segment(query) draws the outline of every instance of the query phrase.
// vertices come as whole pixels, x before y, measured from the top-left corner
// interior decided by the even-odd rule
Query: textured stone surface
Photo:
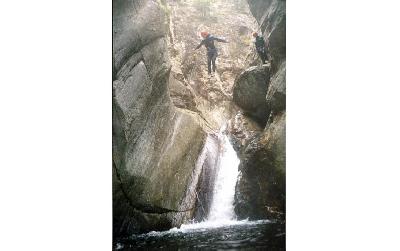
[[[248,68],[244,71],[236,78],[233,91],[233,101],[246,113],[262,125],[264,126],[267,121],[269,113],[269,109],[265,98],[268,88],[270,75],[269,74],[270,69],[269,65],[264,65],[262,66],[256,66]]]
[[[240,152],[246,145],[250,139],[258,135],[262,132],[262,128],[253,120],[240,112],[233,118],[230,122],[228,130],[229,130],[233,146],[236,152]]]
[[[197,112],[197,108],[196,99],[195,95],[191,89],[186,86],[185,85],[183,81],[179,81],[176,76],[173,76],[176,74],[171,74],[170,77],[169,86],[171,98],[175,106],[180,108],[187,109]]]
[[[277,67],[277,71],[272,75],[270,82],[270,84],[266,97],[267,104],[269,109],[275,114],[284,110],[285,110],[286,106],[286,61],[281,61],[280,65]]]
[[[267,218],[272,219],[284,219],[285,205],[285,133],[286,114],[284,112],[274,117],[275,119],[264,132],[249,139],[248,144],[244,147],[240,156],[241,162],[239,167],[240,175],[237,184],[235,198],[235,212],[241,220],[246,218],[255,219]]]
[[[198,185],[196,189],[196,194],[198,198],[196,202],[196,210],[194,214],[194,221],[201,222],[207,218],[213,197],[213,191],[219,159],[220,145],[220,141],[216,135],[212,135],[207,138],[207,143],[205,147],[208,154],[208,156],[203,163],[202,169],[201,173],[199,177]]]
[[[177,109],[171,102],[168,89],[168,83],[171,66],[169,60],[166,39],[167,30],[165,9],[162,1],[142,0],[127,1],[113,0],[113,7],[113,162],[113,227],[114,237],[124,236],[137,232],[166,229],[179,225],[193,216],[196,206],[196,191],[202,169],[210,166],[215,159],[215,152],[210,152],[209,145],[213,143],[199,122],[200,118],[194,114]]]
[[[234,135],[246,135],[241,138],[235,140],[235,146],[238,150],[241,163],[239,167],[240,175],[236,186],[235,203],[235,211],[239,218],[249,218],[254,219],[267,218],[272,219],[285,220],[285,190],[286,170],[285,166],[286,152],[285,146],[286,120],[286,61],[285,57],[286,49],[286,36],[285,32],[286,20],[285,8],[286,2],[281,0],[248,0],[251,11],[256,18],[260,26],[264,37],[268,43],[268,48],[272,59],[271,61],[270,76],[268,89],[264,94],[264,99],[266,103],[266,111],[270,113],[265,119],[267,122],[264,129],[260,129],[258,132],[248,133],[249,129],[242,126],[236,126]]]
[[[113,0],[113,68],[118,69],[134,54],[139,51],[144,46],[156,40],[161,37],[164,37],[167,24],[166,19],[165,12],[160,6],[159,1],[153,0]]]
[[[251,33],[256,27],[256,21],[251,14],[247,4],[237,5],[237,1],[206,1],[211,11],[204,17],[198,0],[178,1],[169,0],[169,34],[168,45],[172,67],[171,74],[172,80],[169,85],[171,98],[176,106],[190,110],[200,114],[208,123],[216,131],[237,112],[232,102],[232,94],[235,77],[247,67],[248,62],[254,60],[254,46],[251,40]],[[204,29],[216,36],[225,38],[229,43],[214,42],[218,50],[216,77],[209,78],[207,71],[207,59],[205,47],[195,50],[201,40],[200,33]]]
[[[247,12],[235,12],[231,2],[213,1],[214,10],[206,21],[195,11],[190,11],[192,1],[184,2],[180,8],[168,8],[165,0],[113,0],[113,215],[113,237],[126,236],[133,233],[167,229],[193,218],[200,220],[206,217],[212,197],[213,180],[218,160],[219,142],[212,134],[239,109],[231,103],[234,95],[233,80],[254,58],[253,45],[249,39],[254,26]],[[239,152],[241,160],[241,176],[236,189],[236,211],[240,217],[262,218],[267,217],[281,218],[284,211],[285,103],[285,60],[284,31],[284,1],[248,1],[258,3],[249,5],[269,40],[273,59],[270,67],[254,68],[243,74],[245,80],[238,90],[236,99],[245,112],[231,127],[235,149]],[[226,38],[232,43],[217,45],[220,50],[218,61],[217,76],[213,78],[206,77],[204,48],[193,53],[194,48],[200,40],[197,36],[203,28]],[[191,23],[185,20],[190,17]]]
[[[251,11],[254,16],[259,24],[261,30],[264,37],[268,43],[269,52],[271,53],[272,61],[273,59],[272,67],[278,66],[281,60],[285,59],[286,55],[286,0],[247,0]]]

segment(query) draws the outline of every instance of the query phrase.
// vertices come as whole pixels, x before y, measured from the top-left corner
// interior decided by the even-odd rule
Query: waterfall
[[[213,198],[212,200],[209,214],[206,221],[188,224],[182,224],[179,228],[175,227],[167,231],[159,232],[153,231],[145,235],[157,236],[161,236],[173,233],[181,232],[204,231],[210,228],[216,228],[235,225],[249,225],[262,224],[270,221],[267,220],[262,220],[252,221],[244,220],[238,221],[235,216],[233,203],[234,203],[235,188],[239,172],[238,168],[240,161],[230,141],[226,131],[226,125],[221,128],[218,134],[218,138],[220,142],[219,153],[220,159],[213,191]]]
[[[246,224],[244,221],[236,221],[233,204],[234,200],[236,182],[239,173],[238,168],[240,162],[226,132],[226,126],[223,126],[218,135],[220,143],[219,154],[220,159],[213,191],[213,198],[212,200],[209,214],[206,220],[202,222],[191,224],[183,224],[179,229],[177,228],[171,229],[174,231],[183,231],[196,229],[213,228],[229,225]]]
[[[222,129],[219,135],[221,141],[220,156],[220,163],[217,174],[210,211],[207,221],[212,222],[219,222],[221,223],[234,220],[235,218],[234,210],[233,206],[235,190],[236,181],[238,176],[238,166],[240,162],[235,151],[232,146],[227,135],[225,135]]]

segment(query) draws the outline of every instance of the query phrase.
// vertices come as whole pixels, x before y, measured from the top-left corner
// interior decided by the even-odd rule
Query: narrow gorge
[[[113,0],[113,119],[113,161],[112,165],[113,193],[113,248],[129,250],[135,247],[156,248],[178,246],[183,248],[194,247],[209,249],[229,247],[238,248],[246,246],[273,247],[284,251],[285,233],[285,194],[286,60],[286,1],[278,0]],[[195,49],[201,40],[200,32],[205,31],[225,39],[230,43],[218,43],[217,73],[210,78],[207,73],[207,58],[205,48]],[[252,34],[255,30],[262,34],[268,44],[269,60],[264,66],[255,51]],[[236,242],[229,242],[215,247],[217,231],[233,231]],[[182,242],[188,232],[195,232],[201,229],[202,237],[195,237],[188,242]],[[150,237],[153,246],[148,246]],[[257,239],[253,244],[247,242]]]

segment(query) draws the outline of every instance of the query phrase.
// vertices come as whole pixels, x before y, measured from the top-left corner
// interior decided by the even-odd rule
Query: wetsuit
[[[267,53],[266,51],[264,38],[261,36],[257,36],[255,40],[255,43],[256,49],[264,65],[267,58]]]
[[[214,73],[216,69],[216,59],[218,55],[218,52],[214,44],[214,41],[222,42],[227,43],[227,41],[223,39],[215,37],[209,34],[206,38],[202,40],[200,44],[195,48],[198,49],[203,45],[206,47],[207,51],[207,59],[208,69],[208,73],[211,74],[211,65]]]

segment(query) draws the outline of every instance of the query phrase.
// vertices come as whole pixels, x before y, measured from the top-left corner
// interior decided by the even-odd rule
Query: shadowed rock
[[[286,192],[285,188],[286,174],[285,162],[286,152],[285,144],[286,136],[286,55],[286,2],[281,0],[248,0],[251,11],[259,23],[262,33],[268,44],[268,50],[272,59],[268,83],[268,90],[264,95],[265,107],[264,114],[269,114],[263,119],[267,122],[264,129],[260,129],[257,133],[247,133],[248,128],[238,125],[234,136],[246,135],[248,136],[235,140],[241,162],[239,167],[240,175],[236,186],[235,203],[235,211],[240,218],[260,219],[264,218],[285,220],[285,206]],[[252,107],[253,114],[258,110]]]
[[[269,82],[270,75],[269,73],[270,69],[270,65],[264,65],[262,66],[255,66],[249,68],[243,72],[236,78],[233,90],[233,101],[248,115],[258,122],[263,126],[266,124],[269,114],[270,109],[267,105],[265,97],[267,93]]]
[[[203,164],[213,153],[207,153],[207,134],[198,122],[199,118],[194,114],[187,113],[173,106],[168,91],[168,83],[171,65],[169,61],[166,38],[167,31],[166,12],[162,1],[144,0],[125,1],[113,0],[113,161],[113,233],[116,238],[134,233],[155,230],[164,230],[181,224],[192,217],[196,203],[196,189]]]

